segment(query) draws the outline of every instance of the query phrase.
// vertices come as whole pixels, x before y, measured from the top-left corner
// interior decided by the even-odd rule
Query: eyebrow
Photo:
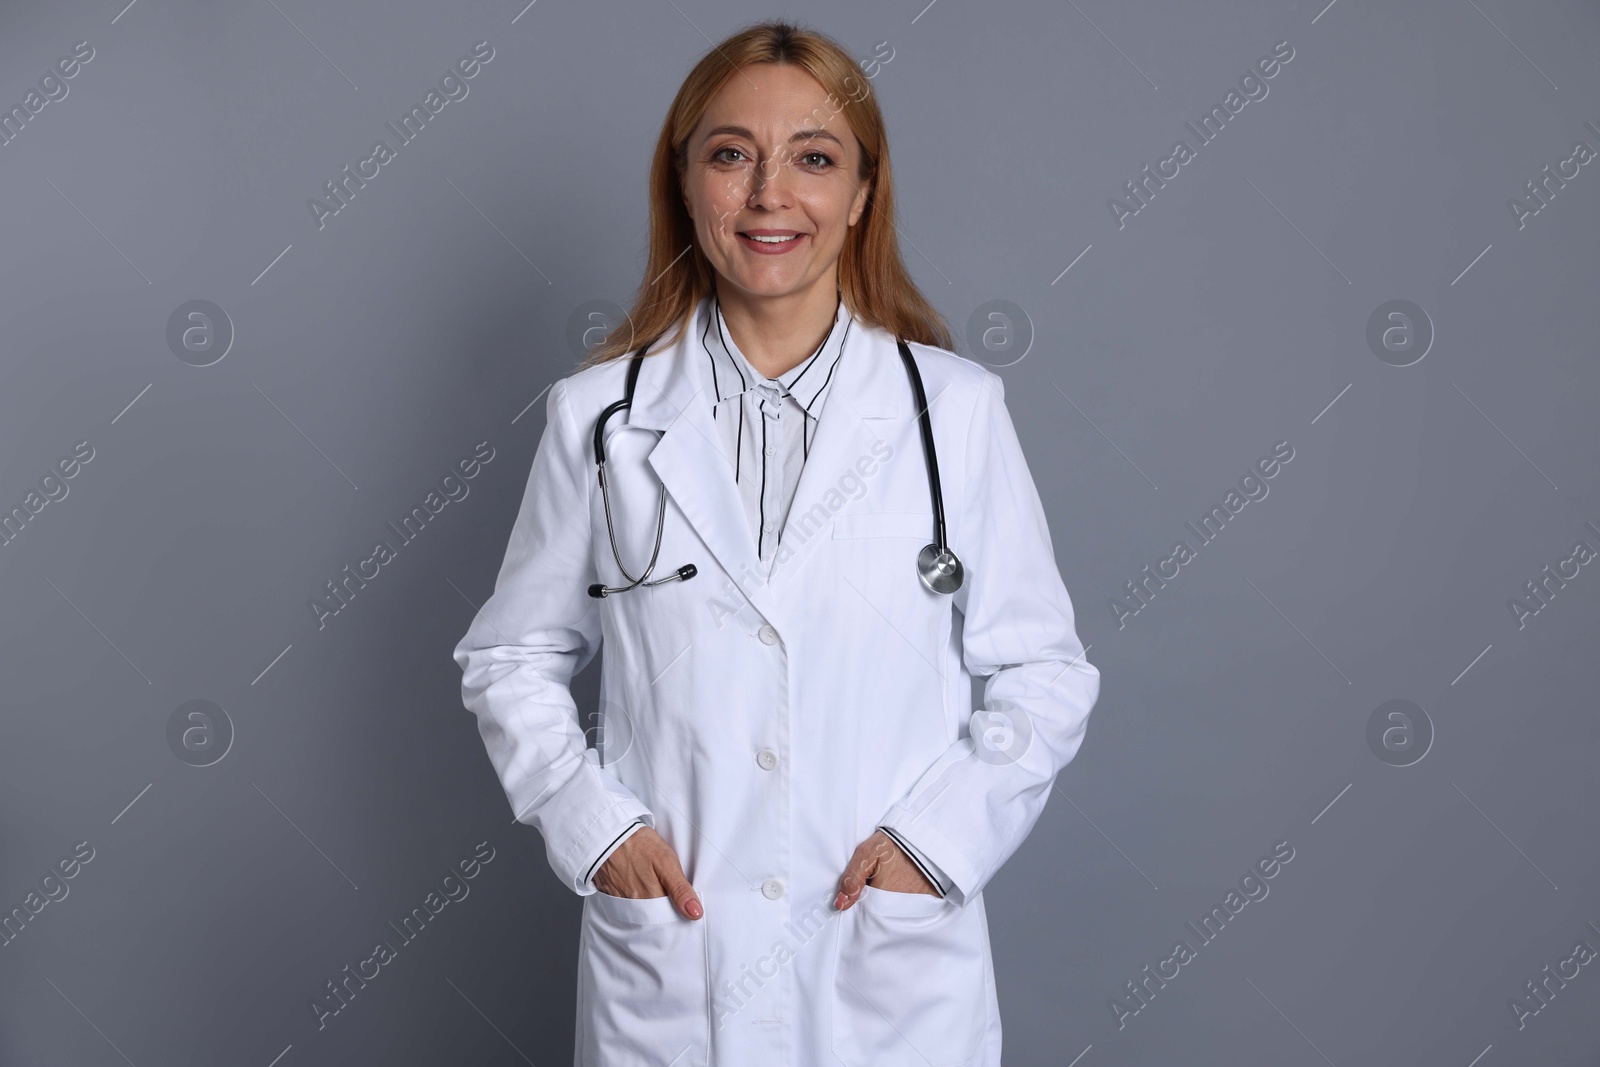
[[[837,136],[823,128],[800,129],[789,137],[790,143],[811,139],[823,139],[831,141],[843,148],[843,144]],[[716,135],[726,133],[745,137],[753,141],[757,138],[748,128],[736,125],[725,124],[713,128],[707,132],[703,140],[709,140]]]

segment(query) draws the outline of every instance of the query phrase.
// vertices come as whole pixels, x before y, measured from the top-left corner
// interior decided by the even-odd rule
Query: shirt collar
[[[703,298],[698,320],[701,357],[708,374],[714,406],[753,389],[771,395],[786,393],[811,417],[816,417],[843,352],[844,341],[853,322],[841,295],[838,300],[833,328],[815,352],[799,364],[775,378],[768,378],[755,369],[733,341],[715,294]]]

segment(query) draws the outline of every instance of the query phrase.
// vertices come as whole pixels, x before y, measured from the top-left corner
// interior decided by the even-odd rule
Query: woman
[[[1100,683],[1084,658],[1038,496],[1004,404],[1000,377],[952,352],[947,330],[903,270],[895,242],[893,189],[883,116],[852,59],[827,38],[776,22],[752,27],[711,49],[681,86],[664,122],[650,177],[650,258],[630,321],[548,394],[547,422],[495,590],[455,651],[465,697],[518,819],[541,830],[552,868],[583,900],[575,1061],[581,1065],[994,1067],[1000,1063],[1000,1025],[982,889],[1039,818],[1057,771],[1076,754]],[[603,738],[588,754],[568,682],[602,647]],[[949,556],[939,555],[923,412],[931,428]],[[986,677],[984,708],[971,709],[971,677]]]

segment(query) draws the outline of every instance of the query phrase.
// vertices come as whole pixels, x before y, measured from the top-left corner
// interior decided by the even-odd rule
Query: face
[[[764,63],[744,67],[723,86],[688,139],[683,185],[685,206],[694,221],[698,243],[719,277],[719,288],[730,287],[754,298],[803,294],[822,286],[831,298],[837,279],[837,262],[850,227],[857,223],[866,207],[869,185],[857,179],[862,150],[842,113],[843,101],[831,97],[814,78],[798,66]]]

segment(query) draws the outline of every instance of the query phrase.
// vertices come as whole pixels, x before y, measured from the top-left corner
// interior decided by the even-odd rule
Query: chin
[[[770,275],[759,275],[754,277],[742,272],[736,272],[731,275],[724,275],[726,279],[742,290],[754,296],[767,297],[782,297],[796,292],[805,287],[805,281],[801,277],[788,275],[777,277]]]

